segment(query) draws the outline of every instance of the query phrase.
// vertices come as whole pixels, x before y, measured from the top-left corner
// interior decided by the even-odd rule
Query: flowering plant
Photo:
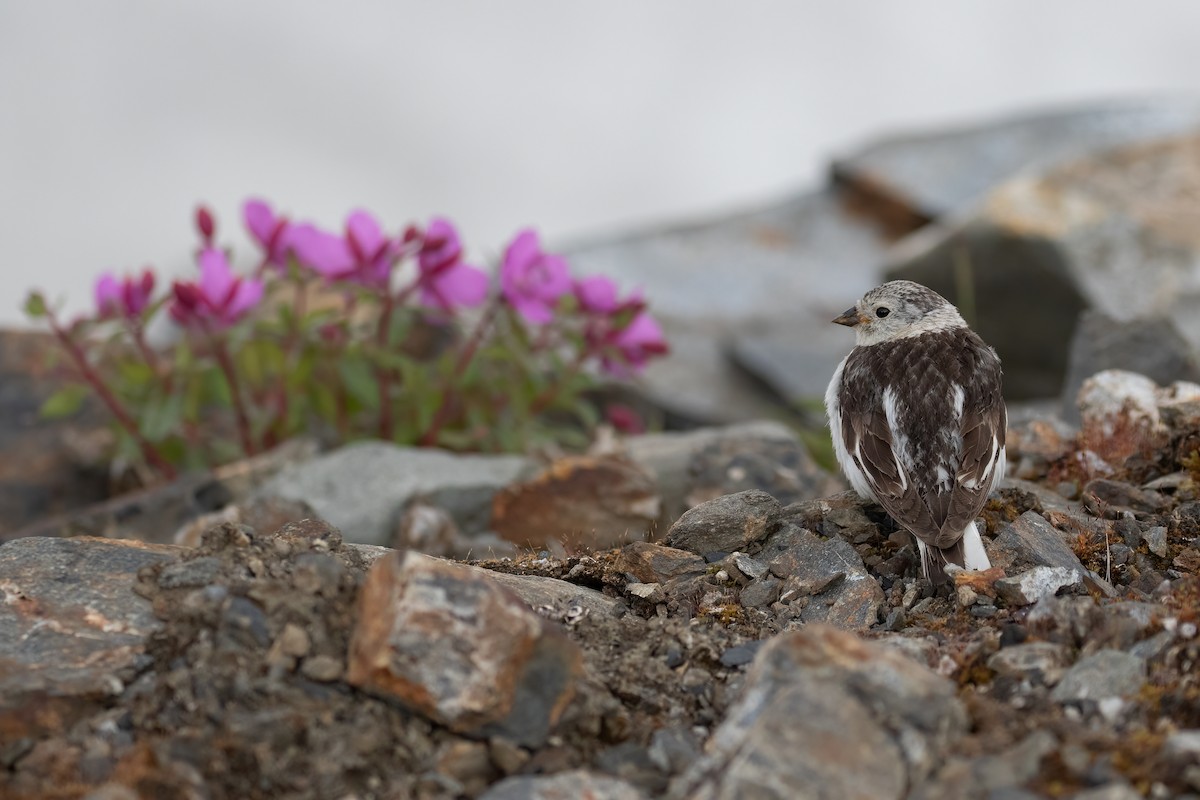
[[[45,403],[43,414],[60,417],[76,411],[90,388],[116,420],[116,462],[147,467],[168,478],[181,467],[209,466],[252,455],[300,433],[315,433],[333,442],[373,436],[401,443],[475,450],[518,450],[547,441],[570,443],[597,420],[584,395],[603,375],[626,377],[668,350],[663,334],[638,293],[621,299],[614,283],[604,276],[573,279],[564,257],[544,251],[535,230],[522,230],[507,247],[494,276],[468,262],[456,227],[441,217],[390,235],[368,211],[350,213],[340,234],[288,219],[259,199],[244,204],[243,220],[260,250],[257,266],[249,276],[236,273],[227,250],[217,244],[215,217],[203,207],[196,214],[198,278],[176,281],[162,294],[151,269],[136,275],[103,274],[95,284],[95,312],[66,323],[38,292],[31,292],[24,307],[29,316],[45,320],[66,354],[74,380]],[[177,329],[170,346],[153,346],[145,331],[164,311]]]

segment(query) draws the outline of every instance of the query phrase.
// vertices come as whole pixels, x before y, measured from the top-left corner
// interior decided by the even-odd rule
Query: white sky
[[[192,207],[200,199],[214,206],[235,246],[243,242],[236,209],[247,194],[262,194],[298,215],[335,226],[352,206],[369,207],[394,227],[440,212],[456,219],[477,256],[494,255],[515,228],[531,223],[559,242],[761,202],[820,182],[829,157],[885,132],[963,121],[1058,103],[1149,94],[1200,93],[1200,3],[1001,0],[845,0],[823,3],[793,0],[618,0],[587,4],[548,0],[376,2],[89,0],[2,0],[0,12],[0,323],[20,320],[17,306],[30,284],[84,304],[97,271],[152,263],[176,273],[190,268]]]

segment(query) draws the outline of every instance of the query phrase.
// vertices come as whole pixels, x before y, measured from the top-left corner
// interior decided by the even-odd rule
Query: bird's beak
[[[868,317],[861,315],[855,307],[852,307],[831,321],[834,323],[852,327],[868,321]]]

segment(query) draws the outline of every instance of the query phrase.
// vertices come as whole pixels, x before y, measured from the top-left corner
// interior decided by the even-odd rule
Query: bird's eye
[[[890,309],[886,307],[879,307],[875,312],[877,317],[882,318],[887,317],[890,313]]]

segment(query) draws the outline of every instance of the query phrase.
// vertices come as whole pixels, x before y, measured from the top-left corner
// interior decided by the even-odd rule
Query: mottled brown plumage
[[[974,521],[1004,471],[1006,413],[1001,392],[1001,365],[994,351],[969,329],[949,303],[923,286],[899,281],[873,290],[837,321],[859,328],[859,343],[838,368],[826,396],[838,459],[856,491],[877,502],[922,543],[923,569],[933,580],[944,580],[943,564],[966,565],[972,556],[964,550],[964,534],[979,545],[973,560],[987,562]]]

